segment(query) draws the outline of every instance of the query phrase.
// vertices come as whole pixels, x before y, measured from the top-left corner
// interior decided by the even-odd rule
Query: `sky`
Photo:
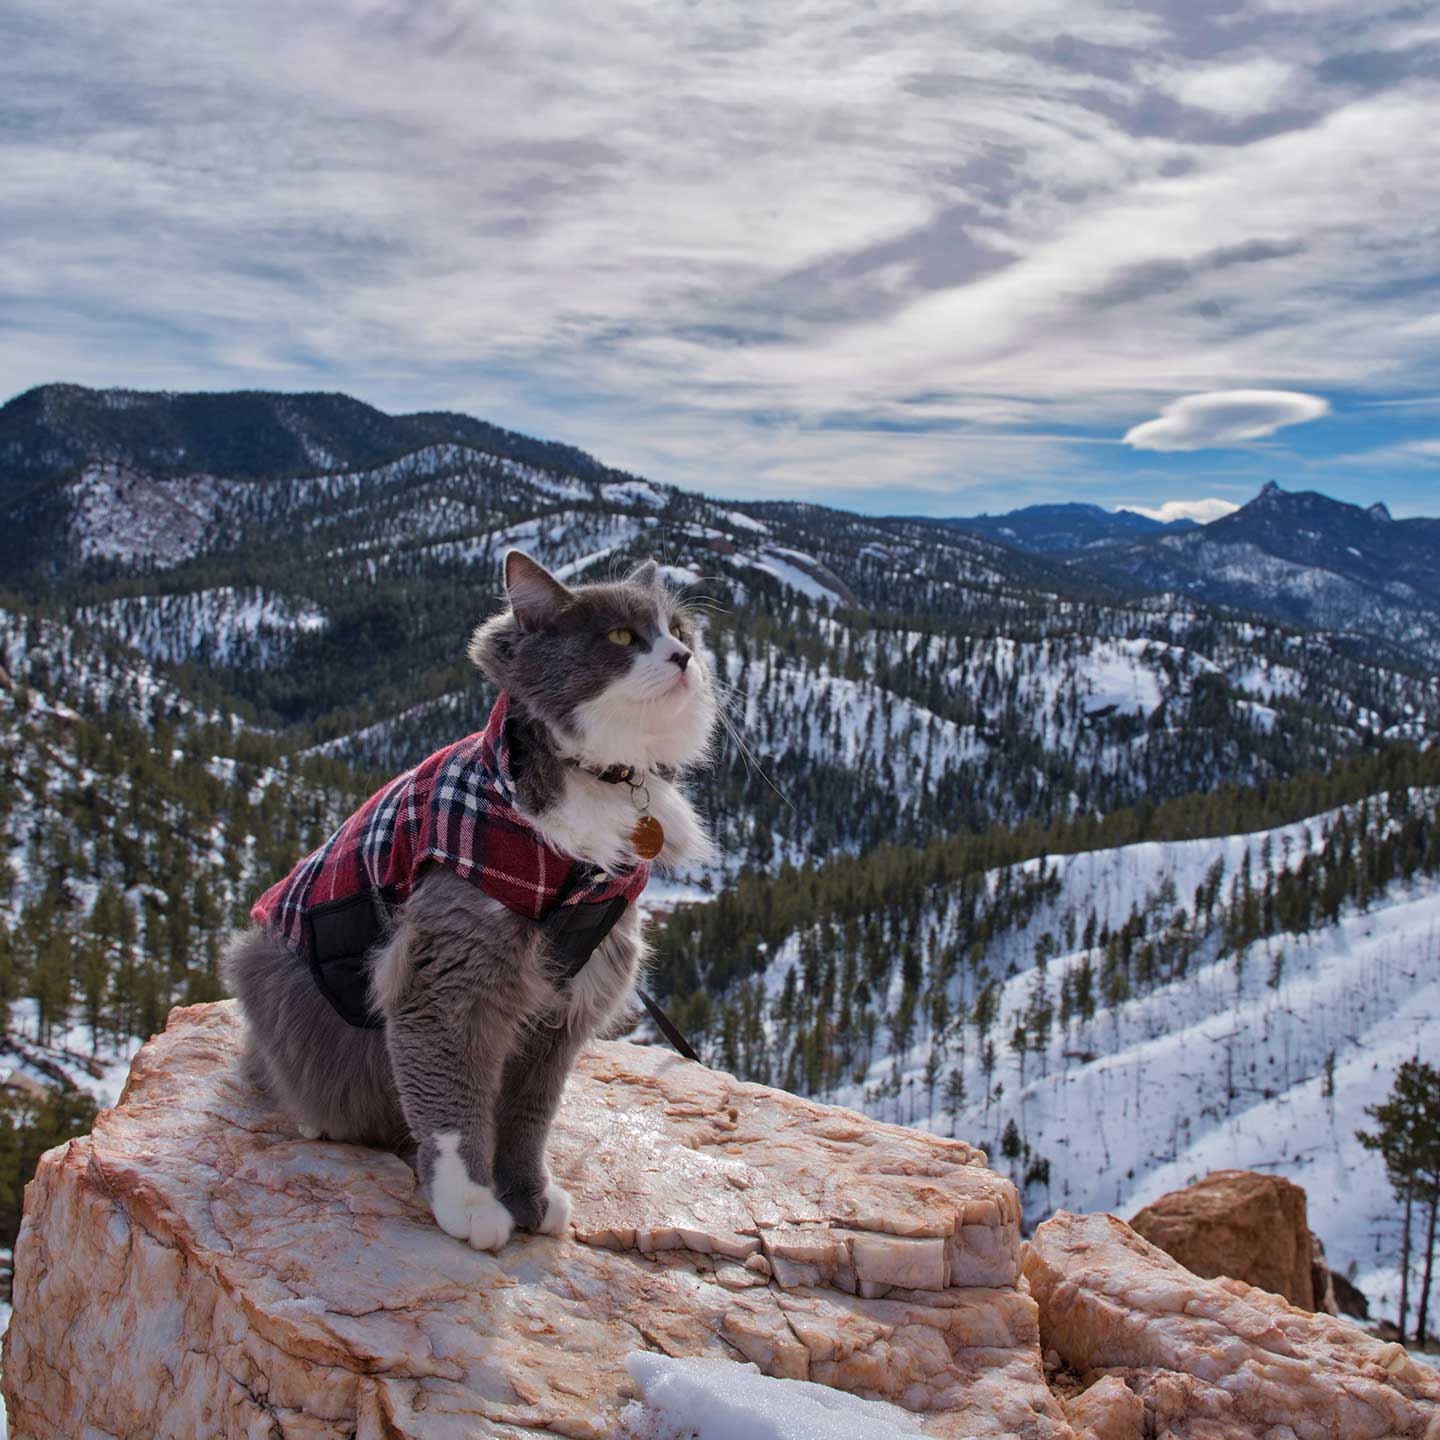
[[[982,0],[948,3],[729,0],[504,4],[504,0],[246,0],[8,0],[0,10],[0,399],[51,379],[132,388],[342,390],[391,411],[450,408],[588,449],[610,464],[717,495],[807,498],[873,512],[967,514],[1070,499],[1155,509],[1244,502],[1268,480],[1406,514],[1440,514],[1440,2]]]

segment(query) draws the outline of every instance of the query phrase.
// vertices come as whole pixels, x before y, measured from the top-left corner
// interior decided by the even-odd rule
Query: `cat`
[[[684,771],[707,758],[718,714],[713,685],[694,619],[648,561],[620,581],[568,587],[528,556],[511,550],[503,566],[508,607],[478,627],[469,643],[469,657],[502,692],[488,729],[433,758],[434,794],[472,793],[467,759],[493,743],[503,777],[481,776],[490,804],[519,821],[472,846],[522,844],[538,854],[551,883],[569,867],[601,900],[565,914],[620,916],[579,971],[567,980],[558,932],[490,876],[496,867],[468,853],[421,865],[378,931],[362,931],[362,1006],[370,1014],[346,1020],[319,987],[326,974],[297,953],[297,939],[309,935],[319,955],[322,917],[338,909],[345,930],[357,899],[367,919],[378,870],[351,877],[361,896],[318,905],[301,921],[284,908],[300,880],[325,895],[319,876],[344,869],[344,828],[264,897],[254,913],[262,921],[234,937],[225,956],[225,975],[247,1019],[246,1072],[289,1111],[304,1135],[407,1150],[438,1225],[479,1250],[497,1250],[516,1227],[557,1235],[568,1230],[572,1201],[545,1168],[546,1143],[561,1093],[580,1048],[623,1012],[646,954],[633,897],[647,874],[637,857],[639,804],[664,830],[658,863],[670,869],[712,857],[712,843],[679,784]],[[383,791],[346,824],[362,826],[427,773],[428,761]],[[381,850],[388,864],[414,831],[402,825],[363,841],[367,866]]]

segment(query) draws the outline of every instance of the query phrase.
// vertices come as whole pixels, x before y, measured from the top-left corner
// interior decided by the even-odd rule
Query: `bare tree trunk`
[[[1409,1278],[1412,1243],[1412,1206],[1414,1183],[1413,1176],[1407,1175],[1404,1200],[1404,1217],[1402,1235],[1399,1312],[1398,1327],[1402,1342],[1406,1333],[1409,1310]]]
[[[1427,1234],[1422,1285],[1418,1308],[1415,1342],[1421,1345],[1425,1344],[1435,1253],[1437,1210],[1440,1206],[1440,1181],[1432,1185],[1429,1196]]]

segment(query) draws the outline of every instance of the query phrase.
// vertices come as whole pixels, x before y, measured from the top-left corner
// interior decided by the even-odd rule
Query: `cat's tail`
[[[272,989],[277,967],[289,960],[282,943],[263,927],[253,926],[232,932],[224,946],[220,961],[221,976],[227,991],[238,999],[247,1022],[247,1033],[241,1061],[241,1070],[247,1080],[259,1089],[274,1092],[274,1081],[256,1032],[265,1025],[267,989]]]

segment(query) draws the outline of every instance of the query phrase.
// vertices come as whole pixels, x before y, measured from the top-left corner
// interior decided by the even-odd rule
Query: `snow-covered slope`
[[[119,562],[129,566],[175,566],[202,550],[216,516],[237,499],[243,487],[205,474],[178,478],[148,476],[113,463],[88,465],[65,490],[71,506],[71,542],[80,559]]]
[[[1354,1269],[1376,1302],[1392,1286],[1395,1214],[1382,1163],[1354,1139],[1367,1107],[1383,1101],[1400,1060],[1433,1048],[1440,1031],[1440,878],[1420,871],[1373,888],[1364,905],[1340,903],[1333,920],[1312,910],[1306,928],[1247,939],[1239,917],[1247,904],[1261,930],[1300,890],[1285,890],[1306,869],[1323,891],[1321,856],[1366,855],[1360,836],[1399,835],[1401,825],[1436,824],[1436,793],[1409,792],[1267,832],[1049,857],[986,875],[976,900],[957,889],[938,894],[911,931],[921,954],[922,997],[906,1030],[903,975],[890,970],[876,997],[881,1023],[859,1040],[853,1067],[823,1091],[826,1099],[988,1145],[993,1163],[1012,1172],[1036,1221],[1056,1207],[1130,1215],[1163,1192],[1229,1165],[1278,1172],[1307,1188],[1311,1220],[1335,1266]],[[758,980],[774,1062],[781,1069],[795,1029],[782,1017],[825,969],[824,936],[791,936]],[[905,937],[892,933],[882,943],[903,952]],[[977,923],[992,933],[977,946]]]
[[[76,620],[115,636],[154,662],[269,668],[287,656],[297,635],[322,630],[328,622],[323,612],[308,602],[254,587],[238,588],[229,586],[170,594],[125,597],[77,611]]]

